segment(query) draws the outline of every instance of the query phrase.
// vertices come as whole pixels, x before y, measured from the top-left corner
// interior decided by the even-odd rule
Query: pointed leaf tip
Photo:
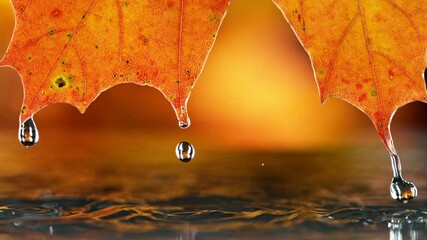
[[[315,0],[273,0],[290,23],[299,40],[309,53],[315,73],[322,104],[330,97],[340,98],[352,104],[365,113],[373,122],[382,140],[390,152],[394,151],[389,125],[391,117],[398,108],[412,101],[426,101],[426,80],[421,78],[419,72],[420,66],[426,66],[427,53],[426,49],[427,29],[425,16],[419,12],[427,12],[427,6],[423,0],[415,0],[410,2],[400,1],[362,1],[330,0],[319,1]]]

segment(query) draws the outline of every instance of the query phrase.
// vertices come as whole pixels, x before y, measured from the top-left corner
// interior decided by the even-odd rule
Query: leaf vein
[[[63,49],[59,55],[56,61],[53,65],[46,77],[41,85],[37,95],[33,97],[33,98],[29,103],[29,108],[32,108],[37,98],[40,94],[42,90],[45,86],[49,78],[56,67],[57,67],[60,60],[65,53],[68,47],[72,41],[72,37],[65,45]],[[95,4],[97,0],[93,0],[87,11],[85,12],[84,17],[80,21],[73,32],[72,36],[75,37],[78,32],[81,28],[90,11]]]
[[[354,27],[357,20],[360,16],[361,15],[356,15],[349,24],[348,24],[340,38],[339,41],[337,48],[336,48],[332,58],[329,64],[327,73],[324,86],[325,86],[324,92],[322,94],[322,101],[324,101],[325,97],[326,92],[327,94],[328,88],[328,84],[332,75],[336,61],[342,45],[348,34],[353,27]]]

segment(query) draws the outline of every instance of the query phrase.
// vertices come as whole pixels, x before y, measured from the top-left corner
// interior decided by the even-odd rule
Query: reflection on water
[[[0,174],[0,238],[61,239],[234,239],[426,239],[427,204],[424,157],[427,152],[425,145],[403,153],[406,159],[405,174],[418,184],[420,197],[405,205],[390,199],[388,189],[390,173],[386,152],[369,149],[321,151],[305,153],[279,152],[241,152],[211,151],[198,142],[198,159],[187,164],[178,163],[174,152],[175,140],[160,146],[139,144],[141,136],[126,135],[126,138],[109,142],[105,136],[100,136],[103,144],[92,144],[90,138],[82,137],[78,143],[68,142],[57,142],[47,145],[41,144],[29,151],[0,138],[5,147],[0,153],[2,164]],[[121,147],[114,147],[118,140]]]
[[[52,235],[64,237],[95,238],[114,238],[136,239],[142,236],[164,239],[194,240],[198,235],[202,239],[233,239],[238,236],[248,239],[260,239],[267,235],[271,239],[279,239],[283,236],[299,236],[299,239],[311,239],[311,236],[320,236],[336,239],[343,239],[349,235],[354,239],[365,237],[379,237],[384,235],[388,229],[390,239],[425,239],[427,211],[374,206],[367,208],[345,208],[340,206],[338,210],[334,207],[316,206],[309,207],[302,204],[298,206],[284,206],[258,207],[249,204],[248,200],[236,199],[222,199],[218,197],[201,199],[194,198],[188,199],[174,199],[170,201],[147,205],[125,202],[93,201],[78,199],[55,199],[40,201],[10,200],[1,202],[3,207],[0,212],[1,224],[0,231],[11,235],[28,236],[35,234],[42,236]],[[222,206],[215,207],[216,202],[222,202]],[[306,237],[298,235],[302,232],[307,233]],[[227,208],[225,202],[232,202]]]
[[[426,226],[425,221],[424,219],[419,219],[421,220],[414,222],[408,221],[394,220],[394,219],[389,222],[388,226],[390,230],[390,240],[397,240],[408,239],[412,240],[425,239],[424,234],[423,236],[423,231]]]
[[[177,239],[180,240],[195,240],[196,238],[197,229],[193,227],[190,227],[188,223],[185,227],[184,231],[181,233]]]

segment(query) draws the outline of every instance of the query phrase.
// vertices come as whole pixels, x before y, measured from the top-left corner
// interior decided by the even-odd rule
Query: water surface
[[[213,150],[196,141],[197,155],[193,161],[184,164],[175,157],[175,143],[156,144],[158,139],[144,142],[139,134],[128,134],[121,139],[81,132],[76,134],[80,140],[73,143],[66,140],[52,142],[49,136],[35,148],[27,150],[11,142],[8,136],[0,139],[4,147],[0,153],[2,164],[0,170],[0,239],[228,239],[425,239],[427,235],[427,187],[424,175],[427,169],[424,162],[427,152],[426,143],[422,142],[402,154],[404,177],[418,185],[419,198],[405,205],[390,199],[389,186],[392,174],[387,153],[384,149],[370,148],[347,148],[302,152],[232,151],[219,149]]]

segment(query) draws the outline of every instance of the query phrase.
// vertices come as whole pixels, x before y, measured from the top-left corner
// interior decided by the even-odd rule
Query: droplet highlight
[[[177,158],[183,162],[188,162],[192,160],[194,158],[195,154],[195,150],[192,144],[189,143],[184,141],[185,142],[181,142],[176,146],[176,150],[175,150]]]
[[[36,125],[33,119],[34,118],[29,118],[28,120],[23,123],[20,127],[18,136],[19,140],[23,146],[28,147],[34,146],[34,145],[38,143],[39,139],[39,133],[37,129]]]
[[[417,189],[415,185],[411,182],[406,181],[402,176],[401,169],[401,164],[399,156],[395,154],[390,154],[393,172],[393,178],[391,182],[390,189],[390,193],[392,198],[399,201],[403,203],[406,203],[417,196]]]
[[[190,127],[191,123],[190,119],[188,117],[186,121],[179,121],[178,124],[181,129],[186,129]]]
[[[423,73],[423,77],[426,83],[427,86],[427,69],[426,67]]]

